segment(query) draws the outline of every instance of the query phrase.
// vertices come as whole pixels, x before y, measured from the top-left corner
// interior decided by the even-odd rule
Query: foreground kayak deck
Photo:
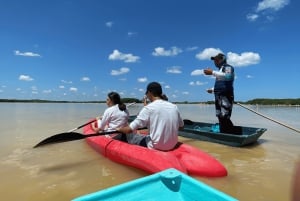
[[[150,173],[155,173],[166,169],[173,168],[188,174],[207,177],[222,177],[227,176],[227,169],[216,159],[207,153],[187,144],[179,143],[176,148],[170,151],[159,151],[136,145],[132,145],[127,143],[104,136],[98,136],[96,137],[92,137],[86,138],[86,142],[99,153],[113,161],[143,170]],[[84,134],[94,133],[90,125],[86,125],[83,130]]]
[[[104,200],[108,201],[117,200],[140,201],[143,200],[147,201],[148,200],[163,201],[170,200],[174,201],[191,200],[211,201],[215,200],[222,201],[236,201],[238,200],[204,183],[194,179],[191,177],[175,169],[171,168],[166,170],[141,178],[134,180],[115,186],[89,194],[81,196],[77,198],[73,199],[73,201],[93,201]]]
[[[248,127],[240,126],[235,126],[235,133],[231,134],[223,133],[221,133],[215,130],[215,128],[216,124],[206,123],[201,122],[185,121],[184,129],[178,133],[180,136],[190,138],[206,141],[223,144],[236,147],[240,147],[251,144],[256,142],[259,138],[267,129],[263,128]]]

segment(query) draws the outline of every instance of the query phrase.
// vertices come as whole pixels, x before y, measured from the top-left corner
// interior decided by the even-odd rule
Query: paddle
[[[67,132],[72,132],[81,128],[94,122],[97,121],[98,118],[95,118],[95,119],[80,126],[76,128],[70,130]]]
[[[194,122],[188,119],[184,119],[183,122],[184,120],[184,124],[189,125],[193,125],[194,123]]]
[[[271,118],[264,115],[248,107],[237,102],[236,103],[236,104],[252,112],[254,112],[254,113],[263,117],[274,122],[286,127],[287,128],[288,128],[297,132],[300,133],[300,130],[299,130],[288,125],[283,123]]]
[[[66,142],[69,141],[80,140],[85,138],[97,136],[111,134],[120,133],[119,131],[113,130],[109,130],[111,131],[106,131],[97,133],[89,134],[85,135],[80,133],[73,132],[69,132],[57,134],[47,138],[43,140],[37,144],[32,148],[34,148],[50,144]]]
[[[88,135],[84,135],[79,133],[72,132],[74,131],[92,123],[98,120],[97,119],[96,117],[95,119],[84,124],[76,128],[69,130],[68,132],[57,134],[53,136],[47,138],[36,145],[35,144],[34,148],[47,144],[57,143],[69,141],[78,140],[86,138],[86,136],[89,137],[100,135],[103,135],[115,133],[120,133],[116,131],[110,131],[102,132]],[[128,107],[137,103],[135,102],[131,103],[126,106]],[[69,135],[71,136],[66,136]]]

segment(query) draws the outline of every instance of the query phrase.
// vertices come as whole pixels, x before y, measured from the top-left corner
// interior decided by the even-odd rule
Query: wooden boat
[[[96,137],[92,137],[86,138],[86,142],[97,151],[106,157],[116,162],[137,168],[138,168],[150,173],[155,173],[170,168],[174,168],[182,172],[193,175],[209,177],[222,177],[227,175],[227,169],[216,159],[207,153],[189,145],[182,143],[178,143],[177,147],[172,150],[165,152],[146,148],[141,146],[128,144],[128,143],[117,140],[104,136],[98,136]],[[83,129],[83,134],[90,134],[94,132],[89,123]]]
[[[184,120],[185,124],[183,130],[179,132],[179,135],[184,137],[196,139],[206,141],[223,144],[236,147],[240,147],[251,144],[256,142],[259,138],[267,129],[265,128],[260,128],[240,126],[235,126],[233,134],[224,133],[220,133],[218,129],[218,124],[207,123],[201,122],[195,122],[188,120]]]
[[[172,168],[166,170],[144,177],[134,180],[115,186],[109,188],[85,195],[73,199],[73,201],[92,201],[103,200],[107,201],[124,200],[133,201],[148,200],[163,201],[170,200],[174,201],[193,200],[210,201],[214,200],[223,201],[238,201],[229,195],[224,193],[177,170]]]

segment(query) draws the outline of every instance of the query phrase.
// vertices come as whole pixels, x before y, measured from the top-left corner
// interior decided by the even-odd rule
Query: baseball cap
[[[224,54],[220,53],[219,54],[215,55],[217,56],[211,57],[211,60],[215,60],[216,59],[221,60],[225,60],[226,58],[226,56]]]

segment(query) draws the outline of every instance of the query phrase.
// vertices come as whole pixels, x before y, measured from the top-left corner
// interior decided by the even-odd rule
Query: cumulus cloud
[[[152,52],[153,57],[154,56],[175,56],[181,53],[183,51],[179,48],[175,47],[171,47],[171,49],[167,50],[166,50],[162,47],[158,47],[154,49],[154,52]]]
[[[273,21],[275,13],[280,10],[282,9],[290,3],[290,0],[263,0],[259,2],[255,9],[252,13],[247,14],[246,18],[250,21],[252,22],[257,20],[260,17],[258,16],[263,16],[269,21]]]
[[[79,80],[87,82],[91,80],[90,79],[89,77],[83,77]]]
[[[182,73],[181,68],[180,66],[173,66],[167,69],[167,73],[175,74],[179,74]]]
[[[235,53],[229,52],[227,55],[227,62],[232,65],[236,67],[240,67],[245,66],[256,64],[260,62],[260,55],[258,53],[250,52],[246,52],[242,53],[239,55]]]
[[[149,80],[145,77],[141,77],[143,78],[138,78],[137,81],[143,83],[147,82]]]
[[[222,53],[223,51],[221,49],[217,48],[205,48],[205,49],[197,54],[196,53],[196,58],[200,60],[205,60],[209,59],[213,56],[217,55],[218,53]]]
[[[259,1],[257,8],[256,7],[256,12],[258,12],[269,9],[272,10],[277,11],[283,8],[289,4],[289,0],[264,0],[260,2]]]
[[[258,19],[259,15],[250,13],[251,14],[248,14],[246,18],[250,21],[256,21]]]
[[[78,89],[74,87],[70,87],[69,90],[69,91],[73,92],[77,92],[78,90]]]
[[[239,55],[239,54],[231,52],[228,52],[227,55],[220,49],[218,48],[207,48],[197,54],[196,57],[197,59],[201,60],[205,60],[209,59],[210,61],[211,56],[214,56],[218,54],[218,53],[222,53],[226,55],[227,59],[227,62],[235,67],[238,67],[251,65],[256,64],[260,62],[260,56],[258,53],[252,52],[244,52]],[[203,70],[197,70],[199,69],[192,71],[191,75],[199,75],[203,74]]]
[[[34,79],[27,75],[20,75],[19,78],[19,80],[24,81],[33,81]]]
[[[33,57],[41,57],[39,54],[31,52],[20,52],[19,50],[15,50],[14,53],[14,54],[18,56]]]
[[[111,71],[111,75],[115,76],[125,74],[129,72],[130,70],[130,69],[126,67],[123,67],[118,70],[113,70]]]
[[[135,56],[132,54],[125,54],[121,52],[118,50],[114,50],[112,54],[109,55],[109,60],[121,60],[125,62],[126,63],[132,63],[137,62],[140,58],[139,56]]]
[[[205,75],[204,74],[203,69],[199,70],[201,69],[197,69],[191,72],[191,76]]]

